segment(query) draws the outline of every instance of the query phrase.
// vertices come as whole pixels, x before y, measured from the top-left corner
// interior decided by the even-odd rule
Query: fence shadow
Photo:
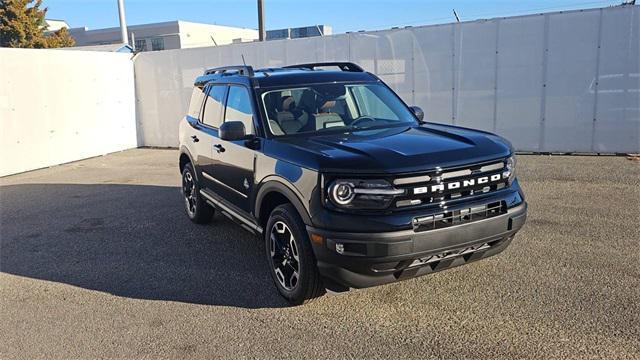
[[[190,222],[183,211],[179,188],[158,186],[103,184],[82,185],[72,184],[30,184],[4,186],[0,187],[0,272],[63,283],[132,298],[253,308],[280,307],[288,305],[279,295],[269,275],[262,248],[255,237],[218,215],[212,225],[197,225]]]

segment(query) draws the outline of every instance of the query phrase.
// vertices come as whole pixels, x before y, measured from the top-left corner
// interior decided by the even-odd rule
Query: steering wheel
[[[370,122],[374,122],[377,120],[369,116],[360,116],[352,121],[350,124],[350,126],[355,128],[359,128],[360,127],[356,125],[359,123]]]

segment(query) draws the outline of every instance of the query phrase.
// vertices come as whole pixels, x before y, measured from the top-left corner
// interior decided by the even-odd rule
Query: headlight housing
[[[505,167],[503,173],[503,178],[508,178],[508,181],[509,185],[512,183],[516,176],[516,160],[515,155],[511,156],[505,160]]]
[[[381,179],[338,179],[331,182],[327,189],[327,199],[335,206],[342,209],[371,210],[378,209],[384,209],[388,207],[396,196],[403,195],[406,190],[394,188],[388,181]]]

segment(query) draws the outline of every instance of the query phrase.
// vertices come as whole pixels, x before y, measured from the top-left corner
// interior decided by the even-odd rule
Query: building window
[[[153,39],[152,40],[152,50],[154,51],[163,50],[165,49],[164,44],[164,39],[162,38],[155,38]]]
[[[135,50],[138,51],[147,51],[146,46],[146,40],[144,39],[136,39],[135,42]]]

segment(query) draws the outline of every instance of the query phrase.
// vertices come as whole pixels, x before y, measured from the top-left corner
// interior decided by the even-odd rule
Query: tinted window
[[[365,116],[373,118],[381,118],[395,120],[399,119],[397,115],[393,111],[388,104],[394,104],[394,99],[391,98],[389,92],[384,90],[383,86],[373,86],[369,87],[365,86],[355,86],[349,88],[350,91],[355,99],[360,116]]]
[[[253,115],[250,96],[246,88],[239,86],[231,86],[229,89],[229,94],[227,100],[227,106],[225,114],[225,121],[240,121],[244,124],[246,133],[249,134],[253,134]]]
[[[305,87],[267,91],[261,95],[271,133],[277,136],[282,135],[305,133],[311,134],[328,131],[350,131],[367,128],[411,125],[416,123],[415,117],[390,89],[380,84],[334,84],[329,83],[312,85]]]
[[[194,87],[189,105],[188,116],[198,119],[200,118],[200,111],[204,97],[203,89],[199,87]]]
[[[226,90],[226,86],[212,86],[209,92],[206,100],[203,119],[203,123],[210,126],[217,128],[221,123],[222,114],[224,97]]]

